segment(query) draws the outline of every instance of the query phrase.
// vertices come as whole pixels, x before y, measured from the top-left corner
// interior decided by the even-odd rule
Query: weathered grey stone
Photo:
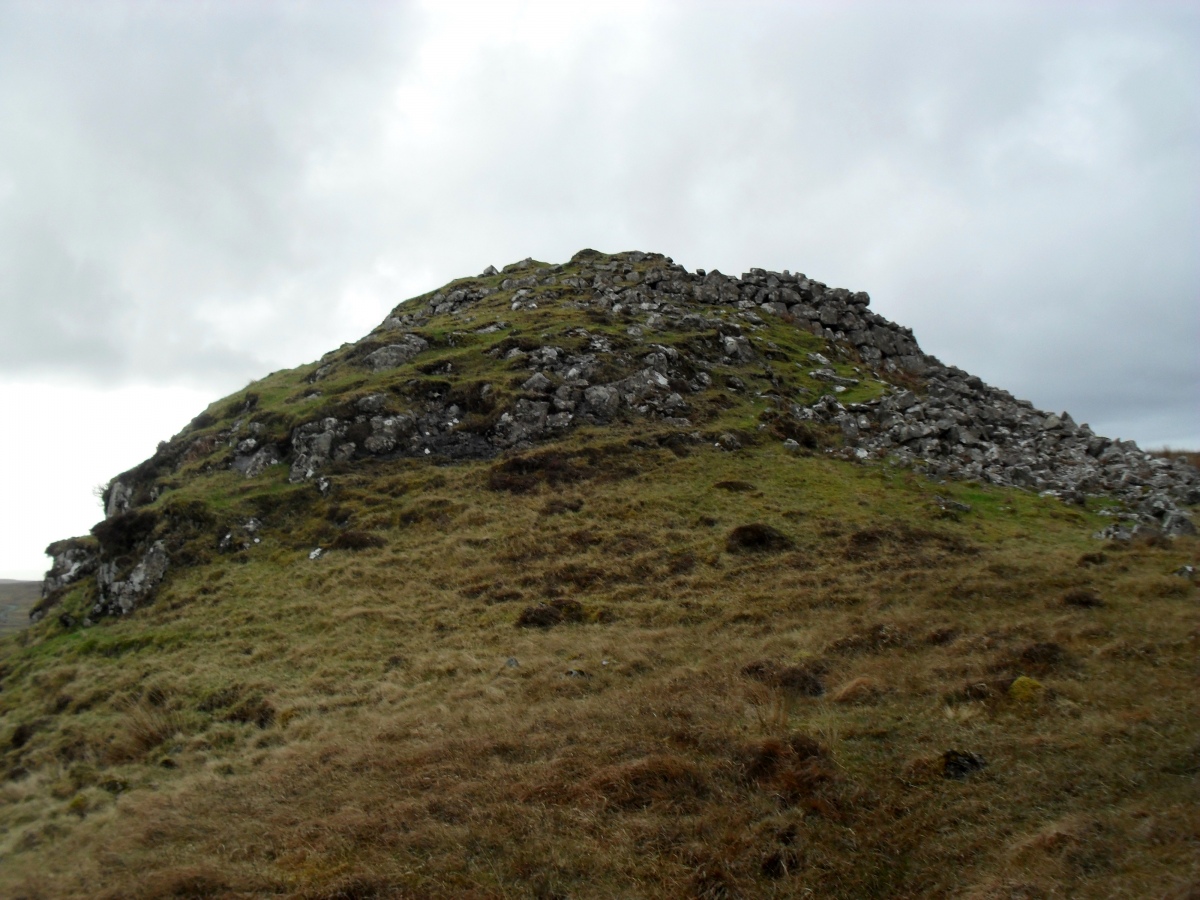
[[[119,569],[116,560],[101,563],[97,571],[97,583],[99,590],[99,597],[92,610],[92,614],[103,615],[108,614],[125,615],[146,602],[166,574],[170,561],[163,541],[155,541],[123,580],[118,580]]]
[[[382,393],[373,393],[359,399],[354,405],[359,411],[370,414],[377,413],[383,408],[386,403],[386,395]]]
[[[553,382],[543,374],[538,372],[525,381],[522,386],[524,390],[536,393],[547,393],[553,386]]]
[[[74,583],[93,573],[99,565],[99,548],[92,543],[78,539],[70,539],[52,543],[46,549],[46,554],[51,557],[52,563],[42,583],[41,596],[45,598],[55,591]]]
[[[722,338],[722,348],[725,356],[742,361],[749,361],[755,356],[749,341],[745,336],[739,336],[727,335]]]
[[[609,416],[616,412],[620,403],[620,392],[616,387],[609,385],[596,385],[587,388],[584,392],[585,400],[591,409],[602,415]]]
[[[281,462],[278,450],[272,443],[262,447],[252,454],[247,456],[240,455],[235,457],[231,465],[234,470],[238,471],[247,478],[253,478],[259,476],[266,468]]]
[[[396,367],[408,362],[429,346],[426,340],[414,334],[406,334],[397,342],[368,354],[364,359],[364,364],[371,368],[372,372],[377,373]]]
[[[108,498],[105,509],[105,517],[109,518],[129,511],[133,492],[131,487],[118,480],[114,480],[110,485]]]

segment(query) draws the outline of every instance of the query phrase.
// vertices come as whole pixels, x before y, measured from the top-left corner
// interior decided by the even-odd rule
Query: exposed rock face
[[[91,610],[94,617],[108,614],[123,615],[129,613],[145,601],[164,578],[169,566],[169,557],[162,541],[155,541],[129,573],[120,579],[120,564],[115,561],[100,563],[97,573],[97,582],[100,597]]]
[[[132,488],[119,480],[114,480],[110,486],[105,511],[105,517],[109,518],[128,511],[131,507],[133,496]]]
[[[29,610],[30,622],[39,622],[56,605],[65,589],[95,572],[100,562],[99,547],[95,542],[87,539],[72,538],[53,543],[46,548],[46,554],[52,558],[52,564],[43,581],[40,600]]]
[[[53,543],[47,547],[46,554],[52,558],[52,564],[44,579],[42,587],[42,597],[45,598],[54,592],[76,582],[95,571],[98,565],[98,548],[93,544],[86,543],[77,539],[68,539]]]

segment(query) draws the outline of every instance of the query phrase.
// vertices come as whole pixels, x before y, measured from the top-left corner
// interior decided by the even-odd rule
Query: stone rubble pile
[[[515,290],[513,308],[557,300],[556,285],[592,295],[579,305],[643,315],[646,329],[719,329],[725,357],[744,363],[756,355],[746,336],[728,332],[729,318],[705,316],[698,307],[725,307],[752,329],[763,322],[762,315],[785,316],[797,326],[842,347],[851,348],[877,378],[902,373],[919,378],[923,395],[898,387],[879,400],[846,408],[827,394],[808,407],[800,417],[839,424],[856,458],[890,458],[938,478],[971,479],[1047,493],[1078,504],[1089,494],[1113,496],[1125,502],[1132,517],[1172,534],[1194,531],[1186,506],[1200,502],[1200,476],[1189,463],[1147,455],[1131,441],[1113,441],[1075,423],[1068,413],[1047,413],[921,351],[911,331],[869,311],[869,295],[829,286],[800,274],[752,269],[738,278],[715,272],[690,272],[665,257],[633,251],[583,268],[577,275],[561,276],[562,266],[536,268],[529,259],[506,269],[516,271],[501,283],[500,291]],[[417,327],[431,314],[460,313],[496,290],[482,288],[435,295],[426,309],[390,317],[385,328]],[[561,415],[555,420],[544,403],[514,411],[515,428],[507,445],[542,436],[546,426],[559,429],[569,423]],[[617,384],[584,387],[590,410],[613,414],[621,401],[638,409],[646,391],[623,392]],[[821,354],[811,354],[816,367],[808,375],[840,388],[858,383],[837,375]],[[639,375],[643,382],[668,387],[669,368],[658,360]],[[684,411],[686,389],[642,411]],[[1120,536],[1129,527],[1117,525],[1112,532]],[[630,331],[640,337],[645,330],[635,325]]]
[[[888,458],[935,477],[978,481],[1021,488],[1080,504],[1090,495],[1107,495],[1124,501],[1130,518],[1159,528],[1166,534],[1195,533],[1190,517],[1182,507],[1200,502],[1200,474],[1183,460],[1162,458],[1143,452],[1131,441],[1115,441],[1095,434],[1087,425],[1077,425],[1067,413],[1049,415],[957,368],[930,366],[925,372],[927,393],[924,399],[904,389],[872,402],[843,406],[830,396],[806,410],[806,417],[838,424],[858,458]],[[1106,536],[1125,536],[1121,526]]]

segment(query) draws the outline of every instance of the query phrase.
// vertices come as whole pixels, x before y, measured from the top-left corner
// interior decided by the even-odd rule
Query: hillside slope
[[[582,252],[561,267],[524,261],[401,304],[372,334],[309,365],[271,375],[211,407],[105,492],[106,517],[88,536],[59,541],[31,629],[0,643],[0,893],[26,897],[1159,896],[1194,881],[1200,834],[1197,623],[1193,514],[1200,478],[1184,460],[1156,458],[1018,400],[922,353],[910,332],[868,312],[869,298],[788,273],[688,273],[657,254]]]

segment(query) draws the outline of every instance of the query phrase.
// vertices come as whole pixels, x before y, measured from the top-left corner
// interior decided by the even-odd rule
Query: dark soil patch
[[[977,548],[959,536],[930,530],[900,526],[871,528],[854,532],[848,537],[844,554],[846,559],[852,561],[864,561],[886,556],[911,555],[930,549],[952,555],[964,555],[978,553]]]
[[[360,531],[345,531],[338,535],[328,548],[332,550],[350,550],[354,551],[375,548],[380,548],[386,545],[386,540],[380,536]]]
[[[1054,642],[1038,642],[1027,645],[1019,651],[1016,657],[1017,661],[1032,669],[1048,670],[1064,663],[1068,660],[1068,654],[1062,646]]]
[[[511,493],[530,493],[543,483],[552,486],[577,483],[599,477],[605,471],[594,456],[548,451],[509,459],[494,465],[488,475],[488,488],[493,491],[507,491]]]
[[[944,697],[945,702],[950,705],[964,703],[999,700],[1007,696],[1008,691],[1014,679],[1010,677],[990,680],[971,682],[956,690],[948,693]]]
[[[910,636],[905,629],[892,624],[879,623],[832,642],[827,648],[827,652],[845,655],[853,655],[865,653],[879,653],[886,650],[903,648],[909,644]]]
[[[991,667],[991,671],[1014,675],[1029,675],[1042,676],[1068,665],[1071,661],[1070,654],[1057,642],[1033,642],[1018,649],[1014,652],[998,659]]]
[[[519,615],[516,623],[517,627],[531,627],[546,628],[565,623],[579,623],[585,621],[586,617],[583,606],[578,601],[567,598],[557,598],[547,603],[542,603],[524,608]]]
[[[735,527],[729,534],[726,541],[726,547],[729,553],[749,553],[780,552],[790,549],[795,545],[791,539],[773,527],[762,523],[753,523]]]
[[[750,492],[758,489],[754,484],[744,481],[730,480],[718,482],[713,485],[714,488],[731,492]]]
[[[1069,591],[1061,597],[1061,603],[1066,606],[1088,609],[1104,606],[1104,601],[1093,589],[1082,588]]]
[[[826,691],[823,679],[830,669],[828,663],[823,660],[812,660],[799,664],[791,665],[772,660],[757,660],[746,665],[741,669],[742,675],[769,686],[779,688],[790,694],[809,697],[821,697]]]
[[[973,753],[955,750],[947,750],[943,755],[943,774],[945,778],[964,779],[969,775],[984,768],[987,764],[983,758]]]

